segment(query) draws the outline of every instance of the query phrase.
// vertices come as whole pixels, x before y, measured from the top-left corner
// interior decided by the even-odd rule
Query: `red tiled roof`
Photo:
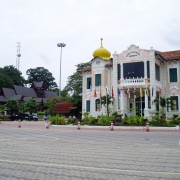
[[[113,62],[112,61],[110,62],[104,66],[108,67],[109,65],[109,67],[113,66]]]
[[[80,70],[78,70],[78,72],[82,72],[91,71],[91,67],[88,67],[84,68]]]
[[[71,109],[72,111],[71,107],[73,107],[73,102],[62,102],[60,103],[56,103],[56,105],[54,109],[53,113],[58,114],[66,114],[70,113]]]
[[[155,53],[160,55],[166,60],[175,60],[180,59],[180,50],[175,50],[177,51],[169,51],[165,52],[155,51]]]

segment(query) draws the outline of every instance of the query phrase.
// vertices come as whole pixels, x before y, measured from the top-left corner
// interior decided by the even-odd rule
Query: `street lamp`
[[[60,73],[59,86],[59,98],[61,95],[61,67],[62,53],[62,47],[65,47],[67,45],[63,43],[59,43],[58,42],[57,47],[60,47],[61,48],[60,55]]]

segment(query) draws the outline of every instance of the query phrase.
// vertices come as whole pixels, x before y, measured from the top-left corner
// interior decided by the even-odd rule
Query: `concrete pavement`
[[[17,128],[17,122],[2,122],[0,125],[0,179],[3,180],[79,180],[111,180],[109,179],[116,180],[122,179],[129,180],[139,180],[152,179],[154,180],[165,179],[169,180],[174,179],[180,180],[180,143],[179,145],[180,135],[175,130],[166,132],[161,131],[157,132],[148,133],[144,131],[120,130],[111,131],[101,128],[97,129],[87,128],[81,130],[77,130],[77,127],[58,127],[50,126],[50,129],[45,129],[44,122],[24,122],[22,124],[22,128]]]

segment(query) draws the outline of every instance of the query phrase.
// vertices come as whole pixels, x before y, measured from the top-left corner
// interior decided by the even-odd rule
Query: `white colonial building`
[[[92,66],[84,69],[81,71],[83,75],[82,102],[82,110],[84,111],[90,112],[91,115],[96,116],[107,113],[106,108],[100,104],[100,96],[106,95],[106,88],[107,86],[111,95],[114,94],[113,99],[113,104],[111,108],[111,112],[117,111],[124,116],[130,112],[135,115],[138,109],[141,115],[149,118],[149,112],[156,109],[156,104],[154,101],[159,95],[163,97],[171,97],[172,101],[172,106],[167,111],[167,116],[171,118],[173,114],[180,114],[180,100],[179,102],[180,94],[180,72],[179,74],[180,66],[180,50],[176,51],[161,52],[157,51],[152,48],[148,50],[146,49],[142,49],[135,45],[132,45],[122,52],[113,54],[111,59],[111,53],[102,46],[102,38],[101,41],[101,47],[93,52]]]

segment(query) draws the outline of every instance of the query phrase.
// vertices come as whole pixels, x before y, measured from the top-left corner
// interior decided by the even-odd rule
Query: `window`
[[[95,104],[96,102],[95,108],[96,106],[96,111],[100,111],[101,108],[100,105],[101,107],[100,103],[100,99],[96,99]]]
[[[91,77],[88,77],[87,80],[87,89],[90,89],[91,85]]]
[[[171,110],[178,110],[178,96],[172,96],[171,98],[172,100],[171,103],[172,101],[171,106]]]
[[[95,74],[95,86],[101,86],[101,74]]]
[[[117,70],[118,76],[117,74],[118,79],[116,80],[120,80],[121,76],[121,65],[119,63],[117,66]]]
[[[156,76],[156,80],[160,81],[160,67],[156,64],[155,63],[155,68]]]
[[[177,82],[177,68],[170,68],[169,71],[169,78],[170,82]]]
[[[149,61],[147,61],[147,78],[150,78],[150,70]]]
[[[124,63],[123,66],[123,73],[125,80],[127,77],[127,79],[135,77],[133,78],[142,78],[140,77],[144,78],[144,62],[135,62],[133,63]]]
[[[87,100],[86,103],[86,112],[90,112],[90,100]]]

